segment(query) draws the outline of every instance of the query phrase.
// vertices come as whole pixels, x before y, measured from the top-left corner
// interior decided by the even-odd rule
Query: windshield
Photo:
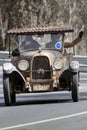
[[[44,34],[40,35],[42,34],[36,35],[19,35],[18,37],[19,47],[21,51],[28,49],[29,50],[40,49],[38,48],[44,49],[48,49],[46,48],[52,49],[56,49],[61,50],[63,45],[63,34],[59,34],[61,33],[57,34]]]

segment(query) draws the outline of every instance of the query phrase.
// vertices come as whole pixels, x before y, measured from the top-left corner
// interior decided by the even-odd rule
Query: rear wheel
[[[73,73],[72,80],[72,99],[74,102],[78,102],[79,98],[79,94],[78,83],[78,74],[76,72],[74,75]]]
[[[3,76],[3,89],[4,95],[5,105],[8,106],[13,104],[14,102],[15,104],[16,99],[16,95],[12,87],[12,81],[10,81],[9,76],[5,74]]]

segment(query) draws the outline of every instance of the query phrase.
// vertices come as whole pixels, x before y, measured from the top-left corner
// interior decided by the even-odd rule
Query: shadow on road
[[[41,93],[43,94],[39,93],[33,93],[35,94],[30,93],[32,94],[23,94],[25,95],[21,94],[22,95],[18,94],[20,95],[16,95],[16,103],[11,106],[27,105],[35,105],[44,104],[59,103],[65,103],[72,102],[70,95],[72,94],[69,93],[65,94],[67,93],[62,94],[64,93]],[[4,97],[1,97],[0,99],[1,99],[0,103],[0,107],[1,107],[5,106],[4,101]]]
[[[36,105],[45,104],[49,104],[53,103],[51,104],[56,103],[67,103],[71,101],[72,100],[61,99],[63,100],[45,100],[37,101],[39,100],[35,101],[28,101],[18,102],[17,101],[15,105],[18,105],[16,106],[21,105]]]
[[[11,105],[13,106],[26,105],[34,105],[45,104],[49,104],[53,103],[51,104],[56,103],[73,103],[72,99],[71,98],[71,93],[64,93],[60,94],[62,93],[57,94],[51,93],[53,94],[41,94],[43,95],[39,94],[41,95],[36,94],[34,95],[35,94],[27,95],[17,95],[16,97],[16,101],[15,105]],[[80,99],[78,100],[82,101],[87,100],[87,92],[80,92]],[[3,97],[0,97],[0,107],[5,107],[4,101]]]

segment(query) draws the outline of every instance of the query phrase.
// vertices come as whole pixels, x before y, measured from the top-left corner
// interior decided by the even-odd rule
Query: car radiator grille
[[[51,73],[49,59],[47,57],[43,56],[36,56],[38,57],[34,57],[32,64],[32,79],[50,79],[51,77]]]

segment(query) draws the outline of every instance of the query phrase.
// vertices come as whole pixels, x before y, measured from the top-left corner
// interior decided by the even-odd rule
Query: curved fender
[[[6,74],[10,74],[14,71],[16,71],[21,77],[24,81],[25,82],[26,82],[24,77],[23,76],[16,68],[13,64],[8,62],[9,63],[4,63],[2,67],[3,68],[3,72]]]

